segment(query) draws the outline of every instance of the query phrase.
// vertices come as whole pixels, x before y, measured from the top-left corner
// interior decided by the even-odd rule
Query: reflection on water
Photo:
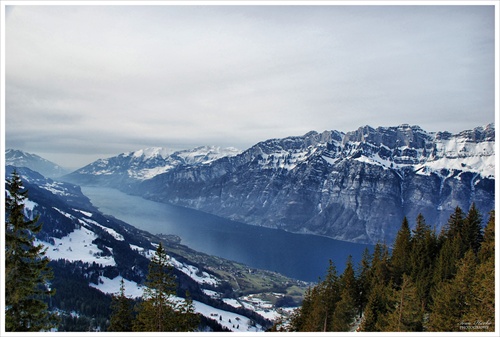
[[[287,276],[307,281],[316,281],[326,273],[329,259],[333,260],[339,272],[343,271],[347,257],[351,254],[355,263],[360,260],[363,251],[367,245],[350,243],[312,235],[293,234],[280,230],[248,225],[232,221],[205,213],[177,206],[146,200],[140,197],[128,195],[115,189],[98,187],[82,187],[82,191],[101,212],[111,215],[136,227],[155,234],[161,233],[179,235],[182,239],[182,244],[201,252],[244,263],[250,266],[279,272]]]

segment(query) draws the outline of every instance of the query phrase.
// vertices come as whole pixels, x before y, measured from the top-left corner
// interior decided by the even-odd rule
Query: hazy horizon
[[[5,147],[37,154],[64,167],[75,170],[97,159],[149,147],[167,147],[178,150],[207,145],[245,149],[265,139],[302,135],[310,131],[336,130],[349,133],[364,125],[374,126],[418,125],[428,132],[447,131],[454,133],[495,122],[495,54],[494,6],[426,5],[402,6],[385,6],[289,5],[225,5],[221,6],[145,5],[93,5],[46,6],[42,1],[40,5],[6,6],[5,35]]]

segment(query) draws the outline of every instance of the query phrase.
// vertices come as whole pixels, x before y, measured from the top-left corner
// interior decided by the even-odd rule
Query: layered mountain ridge
[[[263,141],[240,153],[231,150],[230,155],[218,152],[217,158],[189,162],[172,154],[167,157],[168,162],[142,160],[140,155],[125,154],[92,164],[65,177],[69,181],[84,184],[103,184],[158,201],[189,207],[250,224],[287,230],[293,232],[318,234],[345,241],[371,243],[382,241],[391,242],[406,215],[411,222],[421,212],[429,224],[439,229],[457,205],[466,210],[474,203],[484,215],[494,208],[495,150],[495,130],[493,124],[454,134],[447,132],[429,133],[419,127],[406,124],[394,127],[363,127],[351,132],[327,131],[320,133],[312,131],[304,135]],[[99,167],[100,171],[91,171],[88,167]],[[140,159],[133,163],[125,158]]]
[[[213,161],[223,157],[237,155],[240,151],[234,148],[222,148],[214,146],[202,146],[194,149],[175,151],[159,147],[148,148],[130,152],[123,153],[117,156],[105,159],[100,159],[76,171],[71,177],[71,181],[78,181],[80,177],[80,183],[86,183],[85,176],[92,177],[87,183],[95,183],[95,177],[101,176],[105,178],[98,180],[107,185],[111,185],[145,180],[169,171],[179,166],[191,166],[206,165]]]
[[[70,172],[67,170],[54,163],[39,156],[35,154],[28,153],[20,150],[10,149],[5,150],[5,165],[10,165],[20,167],[30,167],[34,170],[44,175],[44,176],[52,178],[59,177]]]

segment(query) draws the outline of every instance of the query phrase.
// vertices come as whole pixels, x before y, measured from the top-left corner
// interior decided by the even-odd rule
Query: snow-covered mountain
[[[59,177],[69,172],[65,169],[56,164],[45,159],[37,155],[29,153],[20,150],[10,149],[5,150],[5,165],[10,165],[20,167],[26,167],[31,169],[42,174],[47,177],[54,178]]]
[[[224,148],[212,146],[204,146],[188,150],[173,151],[165,148],[158,147],[143,149],[132,152],[122,153],[117,156],[105,159],[100,159],[70,174],[64,178],[75,183],[88,184],[103,183],[107,185],[120,184],[124,185],[132,184],[139,181],[150,179],[159,174],[165,173],[175,168],[183,166],[190,166],[206,165],[214,161],[223,157],[234,156],[241,152],[234,148]]]
[[[143,182],[135,192],[152,199],[186,206],[250,224],[284,229],[289,231],[318,234],[346,241],[372,243],[380,241],[392,242],[404,216],[412,223],[421,212],[429,223],[439,228],[446,223],[455,206],[459,206],[467,212],[473,201],[484,215],[494,208],[494,144],[495,144],[493,124],[454,135],[445,132],[435,133],[426,132],[419,127],[405,125],[375,129],[367,126],[345,134],[337,131],[311,132],[303,136],[269,140],[259,143],[237,156],[216,161],[209,165],[190,167],[165,173]]]
[[[76,182],[107,184],[129,193],[138,194],[154,200],[185,206],[249,224],[283,229],[294,232],[318,234],[345,241],[371,243],[382,241],[391,242],[400,227],[403,217],[407,216],[411,223],[421,212],[429,223],[438,228],[445,224],[456,205],[467,211],[473,202],[484,215],[494,208],[495,150],[495,130],[493,124],[454,134],[447,132],[427,132],[417,126],[405,125],[373,128],[368,125],[347,133],[336,131],[310,132],[302,136],[262,141],[242,153],[207,162],[199,161],[194,165],[182,164],[134,184],[116,178],[114,171],[106,175],[86,170],[79,170],[67,177]],[[127,172],[127,178],[138,174],[133,166],[125,166],[121,169]]]

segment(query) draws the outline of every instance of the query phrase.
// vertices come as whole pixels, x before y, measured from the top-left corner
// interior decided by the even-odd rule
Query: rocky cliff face
[[[367,126],[346,134],[337,131],[311,132],[303,136],[264,141],[235,156],[228,156],[200,165],[183,165],[133,184],[129,191],[155,200],[189,207],[250,224],[278,228],[294,232],[312,233],[352,242],[374,243],[380,241],[392,242],[405,215],[412,223],[419,213],[423,214],[428,224],[440,229],[457,205],[467,211],[473,202],[484,215],[494,208],[494,127],[492,124],[454,135],[447,133],[429,133],[416,126],[405,125],[375,129]]]

